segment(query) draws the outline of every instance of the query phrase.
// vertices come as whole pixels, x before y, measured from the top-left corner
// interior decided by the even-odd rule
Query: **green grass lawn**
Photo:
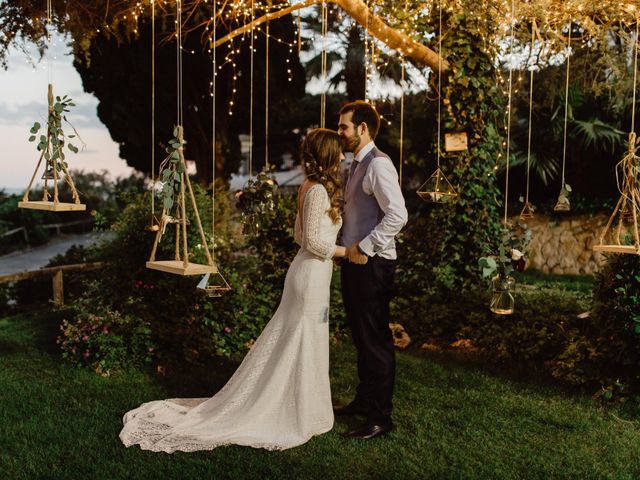
[[[559,389],[506,379],[478,367],[464,366],[443,356],[414,353],[398,353],[395,420],[397,428],[389,437],[364,441],[345,440],[340,436],[351,424],[338,419],[334,429],[298,448],[279,453],[232,446],[206,452],[166,454],[141,451],[138,447],[124,448],[118,438],[123,413],[145,401],[169,397],[210,395],[223,384],[236,364],[218,359],[206,366],[180,371],[173,369],[164,379],[136,370],[106,379],[63,363],[53,344],[56,326],[50,315],[31,313],[0,319],[0,478],[15,479],[61,478],[86,479],[222,479],[226,478],[315,479],[422,479],[475,478],[479,479],[640,478],[640,422],[618,419],[622,412],[599,409],[588,396],[568,395]],[[348,402],[355,387],[354,351],[347,339],[332,347],[332,382],[336,401]]]

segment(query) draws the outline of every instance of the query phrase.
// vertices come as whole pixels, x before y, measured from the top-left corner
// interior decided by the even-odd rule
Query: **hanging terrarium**
[[[566,183],[565,182],[560,192],[556,203],[554,207],[554,211],[559,211],[564,212],[572,210],[570,206],[569,196],[572,190],[569,184]]]
[[[439,166],[436,170],[425,183],[420,186],[416,193],[425,201],[435,203],[450,203],[457,197],[457,193],[445,176]]]
[[[457,197],[457,193],[442,171],[440,165],[441,155],[441,145],[442,99],[440,94],[438,101],[437,130],[437,167],[434,173],[420,186],[416,192],[419,197],[426,202],[435,203],[450,203]],[[455,134],[445,134],[445,148],[449,151],[463,151],[467,149],[467,135],[463,132]],[[443,33],[442,28],[442,5],[439,3],[439,21],[438,44],[439,63],[438,78],[438,92],[442,92],[442,57],[443,53],[442,44]]]
[[[86,211],[86,206],[82,204],[67,165],[64,147],[74,153],[78,153],[78,149],[69,140],[78,136],[74,128],[74,134],[66,135],[62,127],[62,121],[68,122],[65,115],[74,104],[71,99],[66,96],[54,98],[52,85],[48,84],[48,117],[45,126],[46,133],[38,135],[42,126],[39,122],[35,122],[30,131],[29,141],[34,142],[38,139],[37,150],[41,152],[39,160],[23,198],[18,204],[19,208],[53,211]],[[42,200],[30,200],[29,197],[34,181],[44,161],[44,169],[41,178],[44,182]],[[70,187],[73,202],[60,202],[58,183],[63,179]],[[49,187],[53,190],[52,194],[49,193]]]
[[[206,273],[197,286],[197,289],[209,297],[215,298],[220,297],[225,293],[231,290],[231,287],[224,277],[219,272],[214,274]]]
[[[535,208],[530,202],[526,201],[521,212],[519,216],[521,220],[522,219],[533,218],[534,214]]]

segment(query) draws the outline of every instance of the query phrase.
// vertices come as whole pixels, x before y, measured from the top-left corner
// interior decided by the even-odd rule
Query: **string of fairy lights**
[[[516,48],[524,49],[529,42],[529,26],[533,20],[543,38],[546,59],[566,50],[566,36],[563,32],[570,18],[584,32],[581,38],[574,39],[574,47],[587,46],[595,31],[601,31],[609,25],[633,25],[638,15],[637,0],[598,1],[582,0],[517,0],[516,29],[511,33],[512,0],[476,0],[473,9],[467,8],[470,0],[438,0],[391,2],[384,0],[362,0],[371,13],[381,18],[387,25],[428,46],[435,47],[438,41],[437,34],[425,32],[425,25],[432,25],[441,1],[444,10],[450,13],[463,9],[488,55],[498,59],[504,52],[504,46],[511,34],[517,38]],[[216,28],[229,32],[242,27],[263,16],[277,17],[280,12],[290,11],[291,32],[286,39],[268,27],[269,22],[257,24],[236,37],[230,38],[218,53],[214,76],[225,69],[230,69],[230,94],[227,100],[227,114],[233,116],[238,93],[239,69],[239,56],[250,48],[255,55],[255,39],[260,36],[266,48],[268,41],[285,48],[287,52],[285,64],[288,82],[293,82],[292,58],[296,52],[319,45],[321,39],[306,30],[303,22],[302,7],[310,9],[315,5],[323,7],[323,18],[331,17],[338,20],[331,25],[347,30],[356,24],[339,5],[341,0],[305,0],[274,2],[270,0],[180,0],[185,21],[182,30],[185,36],[204,28],[209,53],[213,56]],[[114,34],[123,26],[135,34],[139,34],[138,23],[151,17],[151,9],[155,8],[155,15],[171,19],[176,13],[175,7],[177,0],[112,0],[110,10],[101,24],[95,26],[96,34],[103,32]],[[393,53],[385,44],[386,38],[380,39],[365,32],[370,25],[364,24],[366,98],[373,102],[371,85],[382,77],[394,59]],[[518,94],[522,88],[525,68],[523,64],[512,80],[512,90],[507,89],[507,83],[500,69],[496,69],[498,86],[505,96]],[[405,84],[411,84],[410,68],[416,70],[410,62],[406,62]],[[504,133],[508,128],[510,101],[505,112]],[[194,55],[197,51],[181,46],[183,53]],[[505,159],[500,152],[494,169],[498,170],[498,164]],[[199,12],[198,21],[193,20],[195,12]]]

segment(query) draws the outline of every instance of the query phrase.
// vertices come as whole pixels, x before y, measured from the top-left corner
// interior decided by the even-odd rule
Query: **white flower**
[[[524,255],[522,252],[516,249],[512,249],[511,255],[511,259],[514,261],[519,261]]]

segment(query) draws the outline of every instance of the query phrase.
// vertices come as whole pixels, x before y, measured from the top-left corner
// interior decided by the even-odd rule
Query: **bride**
[[[165,452],[207,450],[223,445],[234,444],[276,450],[283,450],[303,444],[312,437],[330,431],[334,422],[329,381],[329,296],[333,265],[332,258],[346,256],[346,248],[335,244],[341,224],[339,201],[339,167],[342,154],[340,137],[336,132],[326,129],[316,129],[309,132],[301,146],[301,158],[306,178],[298,193],[298,212],[295,225],[295,240],[301,247],[288,270],[279,307],[228,383],[212,398],[172,399],[148,402],[125,414],[120,438],[126,447],[139,443],[141,449]]]

